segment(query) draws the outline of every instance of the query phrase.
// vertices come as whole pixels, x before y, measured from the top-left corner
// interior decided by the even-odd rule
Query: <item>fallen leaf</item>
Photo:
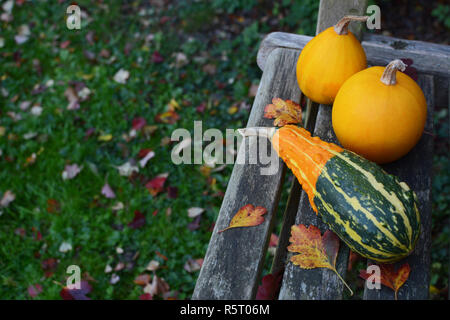
[[[98,141],[104,142],[108,142],[108,141],[112,140],[113,137],[112,134],[102,134],[104,135],[100,135],[98,138]]]
[[[198,216],[204,212],[205,210],[205,209],[197,207],[193,207],[188,209],[188,217],[190,218],[194,218]]]
[[[151,260],[148,264],[146,268],[146,270],[151,271],[156,271],[159,267],[160,263],[159,262],[155,260]]]
[[[169,186],[167,189],[168,198],[172,199],[176,199],[178,195],[178,188],[176,187]]]
[[[121,69],[117,71],[113,78],[114,81],[121,84],[125,84],[127,81],[130,75],[129,71],[122,69]]]
[[[154,51],[152,55],[152,62],[155,63],[162,63],[164,60],[163,56],[157,51]]]
[[[398,292],[400,288],[407,280],[409,276],[411,270],[409,264],[405,263],[396,270],[395,265],[393,264],[382,264],[378,265],[380,268],[380,278],[381,284],[390,288],[395,291],[395,300],[399,299],[398,298]],[[360,277],[366,280],[372,275],[365,270],[360,270]]]
[[[62,175],[63,180],[68,180],[72,179],[78,175],[81,171],[83,168],[84,167],[80,167],[76,164],[72,164],[74,165],[66,165]]]
[[[359,255],[359,254],[351,250],[350,250],[347,267],[347,271],[350,272],[352,270],[355,263],[363,257]]]
[[[277,235],[274,233],[272,233],[270,238],[269,247],[276,247],[278,244],[279,239]]]
[[[259,206],[255,207],[251,204],[248,204],[239,209],[239,210],[232,219],[228,227],[222,230],[218,231],[220,233],[228,229],[238,227],[243,227],[256,226],[264,222],[264,217],[262,217],[267,211],[267,209],[263,207]]]
[[[72,250],[72,245],[68,242],[62,242],[59,248],[59,252],[65,253]]]
[[[42,286],[39,284],[33,284],[35,285],[30,285],[27,289],[29,295],[33,298],[34,298],[42,292]]]
[[[144,287],[143,291],[146,293],[150,294],[153,296],[158,295],[162,295],[170,290],[170,286],[166,283],[164,279],[157,277],[159,276],[154,275],[151,283]]]
[[[301,123],[302,119],[302,111],[300,105],[290,100],[283,100],[279,98],[273,98],[272,104],[268,104],[265,108],[264,113],[264,117],[270,119],[274,118],[273,126],[283,126],[287,124],[294,124]]]
[[[141,130],[143,128],[147,125],[145,118],[141,117],[137,117],[132,120],[132,128],[137,131]]]
[[[40,116],[42,113],[43,109],[42,107],[38,105],[35,105],[30,109],[30,113],[35,116]]]
[[[92,291],[92,288],[90,284],[85,280],[81,280],[80,287],[80,289],[69,289],[68,287],[64,287],[60,292],[60,296],[65,300],[90,300],[90,298],[86,296],[86,295]]]
[[[75,89],[71,87],[69,87],[65,90],[64,95],[67,99],[69,103],[66,108],[68,109],[66,110],[76,110],[80,108],[79,99],[79,98]]]
[[[283,268],[275,274],[268,274],[262,278],[262,284],[258,288],[256,296],[256,300],[273,300],[277,299],[278,293],[280,289],[282,277],[283,277]]]
[[[334,271],[351,293],[353,296],[353,292],[336,270],[336,260],[339,249],[339,238],[334,233],[329,230],[326,231],[322,237],[319,228],[312,225],[307,227],[302,224],[298,225],[293,225],[291,228],[291,236],[289,240],[291,243],[287,248],[289,252],[301,253],[291,257],[290,260],[294,265],[297,265],[304,269],[323,268],[327,268]]]
[[[120,166],[116,167],[118,170],[120,175],[129,177],[131,176],[133,172],[139,172],[139,168],[128,161],[129,162],[127,162]]]
[[[0,207],[6,208],[7,207],[11,204],[10,203],[14,201],[16,197],[14,193],[12,191],[8,190],[3,194],[3,195],[0,201]]]
[[[162,113],[155,116],[155,121],[159,123],[169,124],[173,124],[177,122],[178,121],[180,117],[179,116],[175,111],[171,110]]]
[[[142,227],[144,226],[146,221],[145,217],[146,216],[139,211],[137,209],[134,213],[134,217],[132,221],[132,222],[129,223],[128,226],[133,229],[137,229]]]
[[[194,231],[200,228],[201,215],[200,215],[196,217],[192,222],[187,225],[187,228],[192,231]]]
[[[145,293],[139,296],[139,300],[153,300],[153,298],[151,294],[149,293]]]
[[[147,182],[145,186],[148,190],[152,196],[155,196],[163,190],[164,184],[167,179],[168,175],[168,173],[164,173],[157,176],[148,182]]]
[[[109,282],[113,285],[119,282],[120,280],[120,276],[114,273],[111,276],[111,278]]]
[[[110,187],[108,183],[105,183],[103,187],[102,186],[101,194],[102,194],[107,198],[111,199],[116,197],[116,196],[114,192],[111,187]]]
[[[185,270],[190,273],[200,270],[203,263],[203,259],[188,259],[185,264],[184,267]]]
[[[147,162],[155,156],[155,153],[153,151],[149,151],[139,162],[140,167],[143,168],[146,166]]]
[[[134,279],[134,283],[138,285],[145,286],[150,282],[151,278],[151,276],[147,274],[141,274]]]

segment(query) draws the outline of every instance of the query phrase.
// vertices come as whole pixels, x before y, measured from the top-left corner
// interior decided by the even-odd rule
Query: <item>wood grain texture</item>
[[[279,299],[286,300],[333,300],[342,299],[343,289],[343,285],[341,281],[335,273],[328,269],[319,268],[306,270],[292,264],[289,260],[293,253],[289,253],[283,279],[282,286],[280,290]],[[331,127],[331,106],[320,105],[313,136],[318,136],[323,140],[329,142],[337,143],[337,139]],[[321,219],[311,208],[307,195],[303,192],[301,198],[295,221],[296,224],[315,225],[323,232],[328,229]],[[348,247],[341,241],[336,265],[339,273],[345,276],[349,252]]]
[[[318,20],[316,28],[316,34],[317,34],[330,27],[335,25],[340,19],[346,15],[354,15],[361,16],[366,14],[368,0],[321,0],[320,3],[318,15]],[[349,30],[353,33],[358,37],[359,37],[363,29],[363,23],[351,22],[349,26]]]
[[[398,298],[407,300],[416,299],[428,299],[430,278],[431,240],[431,207],[432,203],[431,194],[432,170],[433,136],[432,137],[433,127],[434,87],[433,77],[428,75],[420,75],[418,82],[424,92],[427,101],[428,111],[426,126],[425,131],[420,140],[413,150],[404,157],[397,161],[383,166],[386,171],[399,177],[400,180],[406,182],[417,195],[419,203],[419,209],[421,217],[421,233],[414,252],[407,258],[395,264],[397,267],[408,261],[411,268],[411,272],[408,280],[399,291]],[[390,289],[383,286],[380,290],[365,288],[364,299],[394,299],[394,292]]]
[[[272,226],[279,199],[285,167],[281,160],[277,158],[279,169],[274,175],[261,175],[260,165],[242,164],[235,164],[219,214],[192,298],[197,299],[254,299],[259,284],[261,270],[272,230]],[[263,118],[264,108],[275,97],[299,101],[300,91],[297,85],[295,74],[291,72],[298,54],[295,50],[278,49],[273,51],[268,61],[270,67],[264,71],[247,126],[272,126],[273,120]],[[236,212],[243,206],[249,203],[258,206],[264,206],[267,210],[265,220],[261,225],[254,227],[231,229],[219,234],[218,230],[224,229],[229,223]],[[245,139],[240,148],[239,154],[245,153],[249,139]]]
[[[389,62],[395,59],[402,58],[408,58],[413,60],[413,67],[417,69],[420,73],[438,75],[446,78],[450,77],[450,46],[436,44],[419,41],[409,40],[405,40],[391,37],[364,33],[363,38],[362,45],[366,53],[368,64],[385,66]],[[259,67],[264,71],[265,62],[267,57],[274,48],[280,47],[301,50],[312,37],[280,32],[275,32],[267,35],[261,42],[257,57],[257,62]]]

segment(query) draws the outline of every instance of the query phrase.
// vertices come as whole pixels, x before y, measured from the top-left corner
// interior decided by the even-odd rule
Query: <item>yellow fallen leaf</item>
[[[259,206],[255,207],[252,204],[248,204],[239,209],[239,210],[232,219],[228,227],[224,229],[219,231],[219,233],[231,228],[239,227],[243,227],[256,226],[260,224],[264,221],[264,217],[262,217],[267,211],[267,209],[263,207]]]
[[[4,136],[5,132],[6,132],[6,128],[1,126],[0,127],[0,137]]]
[[[101,135],[98,137],[98,141],[107,142],[111,140],[112,140],[112,134],[104,134],[106,135]]]
[[[228,109],[228,113],[231,115],[235,114],[238,110],[239,110],[237,106],[234,105],[232,106]]]

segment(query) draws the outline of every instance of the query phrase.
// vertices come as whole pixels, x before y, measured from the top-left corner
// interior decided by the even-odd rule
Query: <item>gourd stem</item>
[[[265,137],[271,140],[276,131],[276,127],[251,127],[249,128],[245,128],[236,130],[244,137],[251,136],[256,136]]]
[[[398,59],[391,61],[386,67],[384,71],[380,80],[386,85],[394,85],[397,83],[396,78],[396,74],[397,70],[403,71],[406,69],[407,65],[402,61]]]
[[[348,26],[351,21],[358,21],[365,22],[370,17],[368,16],[361,16],[347,15],[342,18],[334,27],[335,32],[339,35],[347,35],[348,33]]]

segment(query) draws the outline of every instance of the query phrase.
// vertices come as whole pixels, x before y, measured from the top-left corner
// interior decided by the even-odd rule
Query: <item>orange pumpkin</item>
[[[406,65],[400,60],[393,60],[386,68],[378,66],[369,68],[354,75],[346,81],[339,91],[333,104],[332,117],[332,125],[339,142],[346,148],[359,154],[370,160],[381,164],[395,161],[410,151],[417,143],[423,132],[427,115],[427,107],[425,98],[421,89],[415,81],[405,74],[396,70],[404,71]]]
[[[346,16],[339,21],[336,25],[325,30],[308,42],[301,52],[298,59],[296,68],[298,84],[302,92],[313,101],[322,104],[332,104],[338,91],[343,83],[352,75],[366,68],[367,64],[366,60],[366,56],[360,43],[357,39],[348,29],[349,22],[354,21],[365,21],[369,17],[350,16]]]

